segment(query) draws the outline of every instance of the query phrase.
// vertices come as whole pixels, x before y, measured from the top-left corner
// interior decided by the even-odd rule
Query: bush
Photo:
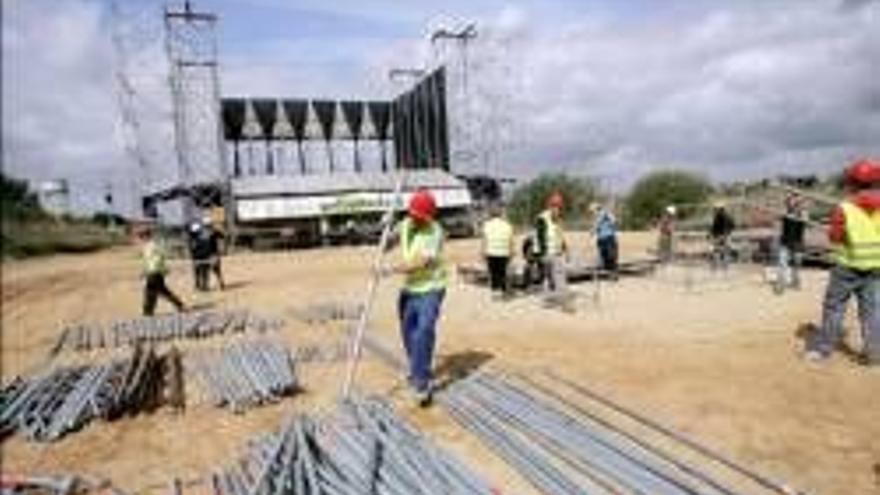
[[[554,192],[559,192],[564,198],[563,218],[568,222],[575,224],[584,223],[589,213],[589,205],[598,199],[598,190],[593,179],[573,177],[563,174],[544,174],[515,190],[508,205],[508,213],[511,221],[515,224],[521,226],[527,226],[532,224],[536,216],[544,210],[547,198]]]
[[[20,258],[61,253],[82,253],[91,252],[110,247],[124,240],[120,235],[108,232],[106,228],[86,222],[76,222],[72,223],[51,221],[28,221],[8,220],[3,222],[1,244],[3,258]]]
[[[37,197],[34,193],[30,191],[26,181],[11,178],[0,172],[0,213],[3,219],[20,220],[28,220],[45,218],[46,214],[41,208]]]
[[[96,251],[116,244],[123,240],[120,235],[109,232],[99,224],[100,218],[93,222],[68,215],[63,215],[59,218],[53,218],[41,208],[37,196],[29,190],[27,182],[9,177],[0,172],[0,205],[2,216],[0,224],[0,252],[3,258],[19,258],[60,253],[78,253]]]
[[[705,202],[712,192],[712,187],[706,178],[689,172],[673,170],[666,170],[653,172],[639,179],[632,189],[626,201],[626,213],[625,218],[627,227],[634,228],[644,228],[660,217],[664,209],[669,205],[678,205],[682,216],[687,216],[688,209],[682,209],[679,205],[696,205]]]

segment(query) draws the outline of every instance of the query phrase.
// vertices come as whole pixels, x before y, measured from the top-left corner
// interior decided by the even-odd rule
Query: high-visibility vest
[[[502,218],[497,217],[491,219],[484,223],[483,230],[483,235],[485,247],[485,255],[496,257],[511,257],[510,247],[513,234],[513,229],[510,223]]]
[[[412,263],[417,257],[434,259],[426,266],[406,275],[404,288],[407,292],[419,294],[445,289],[447,284],[447,270],[442,256],[443,230],[439,223],[432,221],[426,225],[417,227],[408,217],[402,221],[399,227],[402,256],[405,263]]]
[[[873,270],[880,269],[880,211],[867,211],[849,201],[844,201],[840,205],[844,214],[846,238],[843,243],[834,246],[833,257],[838,264],[858,270]]]
[[[147,274],[166,274],[168,270],[166,263],[166,256],[162,247],[155,241],[151,240],[144,245],[142,251],[142,257],[144,272]]]
[[[556,256],[562,253],[563,237],[562,229],[554,219],[551,210],[546,210],[539,216],[544,220],[546,228],[546,256]]]

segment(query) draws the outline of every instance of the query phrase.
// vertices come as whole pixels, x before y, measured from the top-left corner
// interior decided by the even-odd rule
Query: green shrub
[[[574,177],[564,174],[544,174],[516,189],[513,193],[508,205],[508,214],[513,223],[520,226],[526,226],[531,225],[537,215],[544,210],[547,198],[554,192],[559,192],[564,198],[563,216],[568,223],[575,224],[580,224],[585,222],[589,213],[589,205],[598,199],[598,189],[593,179],[589,178]]]
[[[108,232],[104,227],[85,222],[57,222],[49,220],[33,221],[10,220],[3,222],[1,244],[3,258],[20,258],[61,253],[80,253],[91,252],[110,247],[123,241],[122,236]]]
[[[683,217],[687,216],[690,208],[681,208],[682,205],[692,206],[702,204],[707,200],[712,192],[712,187],[708,180],[702,176],[690,172],[674,170],[664,170],[649,173],[638,180],[632,189],[626,200],[625,225],[630,228],[644,228],[660,217],[664,209],[670,205],[677,205]]]

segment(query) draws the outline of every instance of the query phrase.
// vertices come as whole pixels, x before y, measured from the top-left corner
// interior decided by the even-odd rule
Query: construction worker
[[[880,181],[880,162],[867,160],[858,160],[845,171],[845,186],[848,196],[832,212],[829,224],[828,236],[832,246],[832,258],[835,264],[831,270],[823,304],[822,327],[808,338],[805,358],[811,361],[826,360],[842,341],[842,322],[850,296],[855,294],[858,304],[858,311],[862,334],[863,357],[867,365],[880,366],[880,275]]]
[[[658,242],[658,256],[661,262],[667,263],[673,260],[674,250],[673,240],[676,226],[677,210],[674,205],[670,205],[665,208],[657,225],[659,233]]]
[[[808,216],[801,197],[796,194],[791,194],[786,197],[785,204],[785,211],[780,220],[780,236],[778,242],[777,263],[778,267],[776,279],[774,283],[774,293],[781,294],[787,286],[796,290],[800,288],[800,267],[802,263],[804,248],[804,238]]]
[[[522,289],[529,292],[536,288],[540,290],[544,283],[544,271],[542,259],[538,250],[536,236],[534,233],[529,233],[523,240],[521,247],[521,251],[524,261],[522,276]]]
[[[221,260],[221,245],[223,241],[223,234],[214,226],[214,222],[212,216],[205,214],[202,219],[203,241],[206,245],[206,255],[207,269],[205,275],[205,290],[209,290],[209,274],[212,272],[217,279],[220,290],[225,290],[225,284],[222,273]]]
[[[407,215],[397,226],[395,234],[401,247],[401,262],[392,266],[392,271],[404,275],[404,285],[398,298],[398,313],[403,344],[408,360],[408,383],[416,401],[421,406],[426,406],[431,402],[432,388],[432,363],[435,345],[436,327],[447,286],[447,269],[442,252],[444,240],[444,228],[435,220],[436,203],[433,195],[427,189],[421,189],[412,194],[408,204]]]
[[[727,211],[726,206],[724,202],[719,201],[714,204],[714,215],[709,235],[712,246],[711,268],[714,270],[721,269],[726,270],[730,260],[731,252],[730,237],[736,227],[733,219]]]
[[[500,299],[508,293],[507,278],[508,268],[513,252],[513,227],[505,217],[503,206],[497,203],[490,206],[489,212],[490,218],[483,224],[482,250],[490,277],[490,287],[494,298]]]
[[[189,235],[188,242],[194,277],[194,286],[197,291],[208,291],[209,270],[208,259],[208,240],[205,234],[202,223],[198,221],[193,221],[189,227]]]
[[[593,203],[591,206],[591,210],[594,216],[593,226],[591,232],[595,239],[598,252],[600,256],[602,269],[609,273],[611,280],[617,280],[618,254],[617,227],[616,220],[613,214],[603,204]]]
[[[141,256],[143,264],[143,275],[145,282],[143,304],[143,315],[153,316],[158,297],[161,296],[169,301],[179,311],[185,311],[185,304],[166,286],[165,277],[168,271],[167,264],[167,256],[163,246],[154,239],[152,226],[146,223],[139,226],[136,231],[138,238],[142,244],[141,249]]]
[[[546,201],[546,209],[536,218],[535,227],[538,251],[542,261],[546,290],[545,304],[549,306],[559,306],[566,310],[571,310],[567,285],[567,275],[565,259],[567,247],[563,229],[561,225],[561,217],[564,201],[561,193],[553,192]]]

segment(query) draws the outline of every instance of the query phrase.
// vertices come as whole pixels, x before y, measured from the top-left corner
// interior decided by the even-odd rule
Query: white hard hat
[[[674,205],[670,205],[666,207],[666,212],[670,215],[676,215],[677,211],[675,206]]]

